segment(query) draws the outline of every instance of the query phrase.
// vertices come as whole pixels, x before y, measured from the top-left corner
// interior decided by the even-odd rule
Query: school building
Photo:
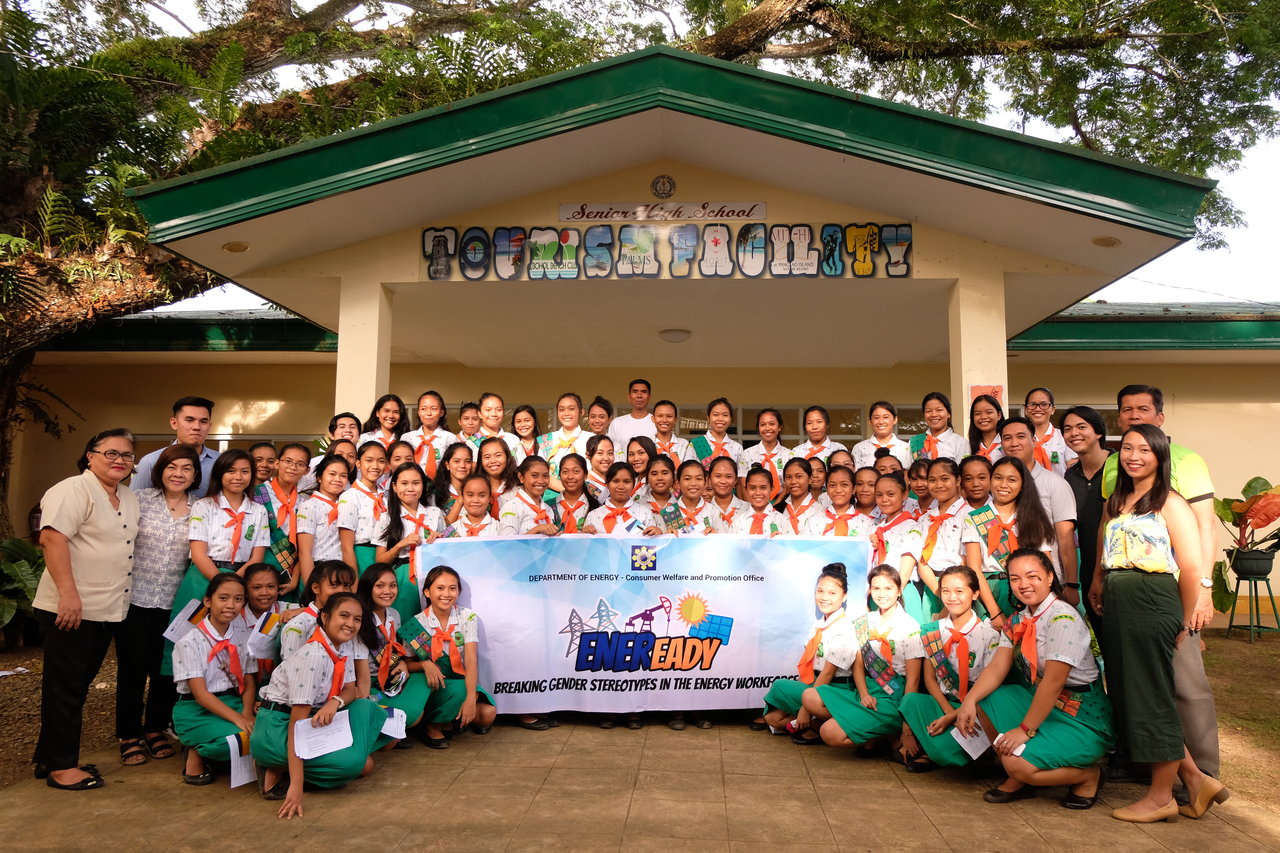
[[[1206,457],[1221,495],[1234,494],[1254,474],[1280,481],[1273,439],[1280,431],[1280,317],[1237,305],[1123,306],[1076,303],[1193,236],[1195,211],[1213,183],[667,48],[651,49],[145,188],[136,199],[153,225],[152,240],[281,305],[285,311],[140,315],[55,341],[38,355],[32,376],[85,415],[79,430],[59,443],[29,428],[20,435],[10,506],[18,525],[50,484],[67,475],[87,431],[124,424],[140,435],[144,452],[170,440],[169,403],[196,393],[215,399],[213,446],[319,436],[336,410],[367,416],[374,398],[391,390],[412,406],[420,391],[438,389],[451,407],[491,390],[547,413],[564,390],[610,398],[625,411],[628,380],[640,376],[682,407],[682,433],[697,430],[706,400],[725,395],[738,407],[736,434],[750,443],[757,409],[772,405],[785,412],[784,440],[799,442],[802,407],[826,404],[837,441],[865,438],[867,406],[881,397],[902,407],[901,433],[919,432],[919,400],[932,389],[950,394],[961,433],[971,396],[994,390],[1017,409],[1029,387],[1051,387],[1060,409],[1084,403],[1114,415],[1116,389],[1134,381],[1165,389],[1168,432]]]

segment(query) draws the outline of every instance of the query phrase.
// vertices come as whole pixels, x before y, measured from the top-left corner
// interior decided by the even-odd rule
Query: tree
[[[1280,0],[922,0],[455,0],[195,0],[199,20],[188,21],[161,0],[34,0],[29,14],[10,0],[0,2],[0,424],[0,533],[7,532],[7,472],[15,428],[37,411],[46,425],[57,423],[23,383],[35,349],[60,333],[190,296],[218,283],[202,271],[147,244],[144,223],[122,193],[129,186],[200,169],[447,102],[655,43],[673,44],[713,57],[749,64],[780,64],[791,73],[965,118],[982,119],[1001,107],[1089,149],[1197,175],[1233,170],[1249,147],[1278,128],[1273,101],[1280,87]],[[1200,214],[1200,245],[1221,246],[1223,228],[1243,222],[1230,200],[1214,193]],[[296,66],[304,83],[299,91],[281,91],[276,72]],[[166,35],[160,21],[183,33]]]

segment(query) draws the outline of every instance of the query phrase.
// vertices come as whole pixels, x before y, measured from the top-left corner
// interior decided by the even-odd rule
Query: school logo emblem
[[[674,195],[676,188],[676,183],[674,178],[669,175],[663,174],[655,177],[651,183],[651,192],[657,198],[663,200],[668,199]]]
[[[632,546],[631,551],[631,565],[633,570],[638,571],[655,571],[657,567],[657,549],[650,546]]]

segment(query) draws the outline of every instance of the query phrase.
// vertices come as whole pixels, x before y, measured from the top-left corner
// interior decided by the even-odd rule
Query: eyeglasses
[[[1030,409],[1046,409],[1051,408],[1055,405],[1050,402],[1031,402],[1025,404],[1025,408]]]
[[[292,460],[279,460],[277,465],[287,468],[306,468],[309,462]]]
[[[103,455],[106,460],[110,462],[123,461],[131,463],[136,460],[136,455],[131,452],[121,452],[113,450],[101,451],[92,450],[88,453]]]

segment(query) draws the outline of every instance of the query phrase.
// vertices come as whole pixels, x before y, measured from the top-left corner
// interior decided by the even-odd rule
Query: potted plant
[[[1271,571],[1276,552],[1280,547],[1280,528],[1259,537],[1260,532],[1280,519],[1280,487],[1275,487],[1263,477],[1254,477],[1243,487],[1241,499],[1214,499],[1215,513],[1228,529],[1233,539],[1233,547],[1227,549],[1228,567],[1239,577],[1267,577]]]
[[[35,546],[23,539],[12,538],[0,542],[0,629],[3,633],[6,648],[16,645],[20,638],[26,646],[32,644],[37,636],[32,603],[41,574],[44,569],[43,553]]]

